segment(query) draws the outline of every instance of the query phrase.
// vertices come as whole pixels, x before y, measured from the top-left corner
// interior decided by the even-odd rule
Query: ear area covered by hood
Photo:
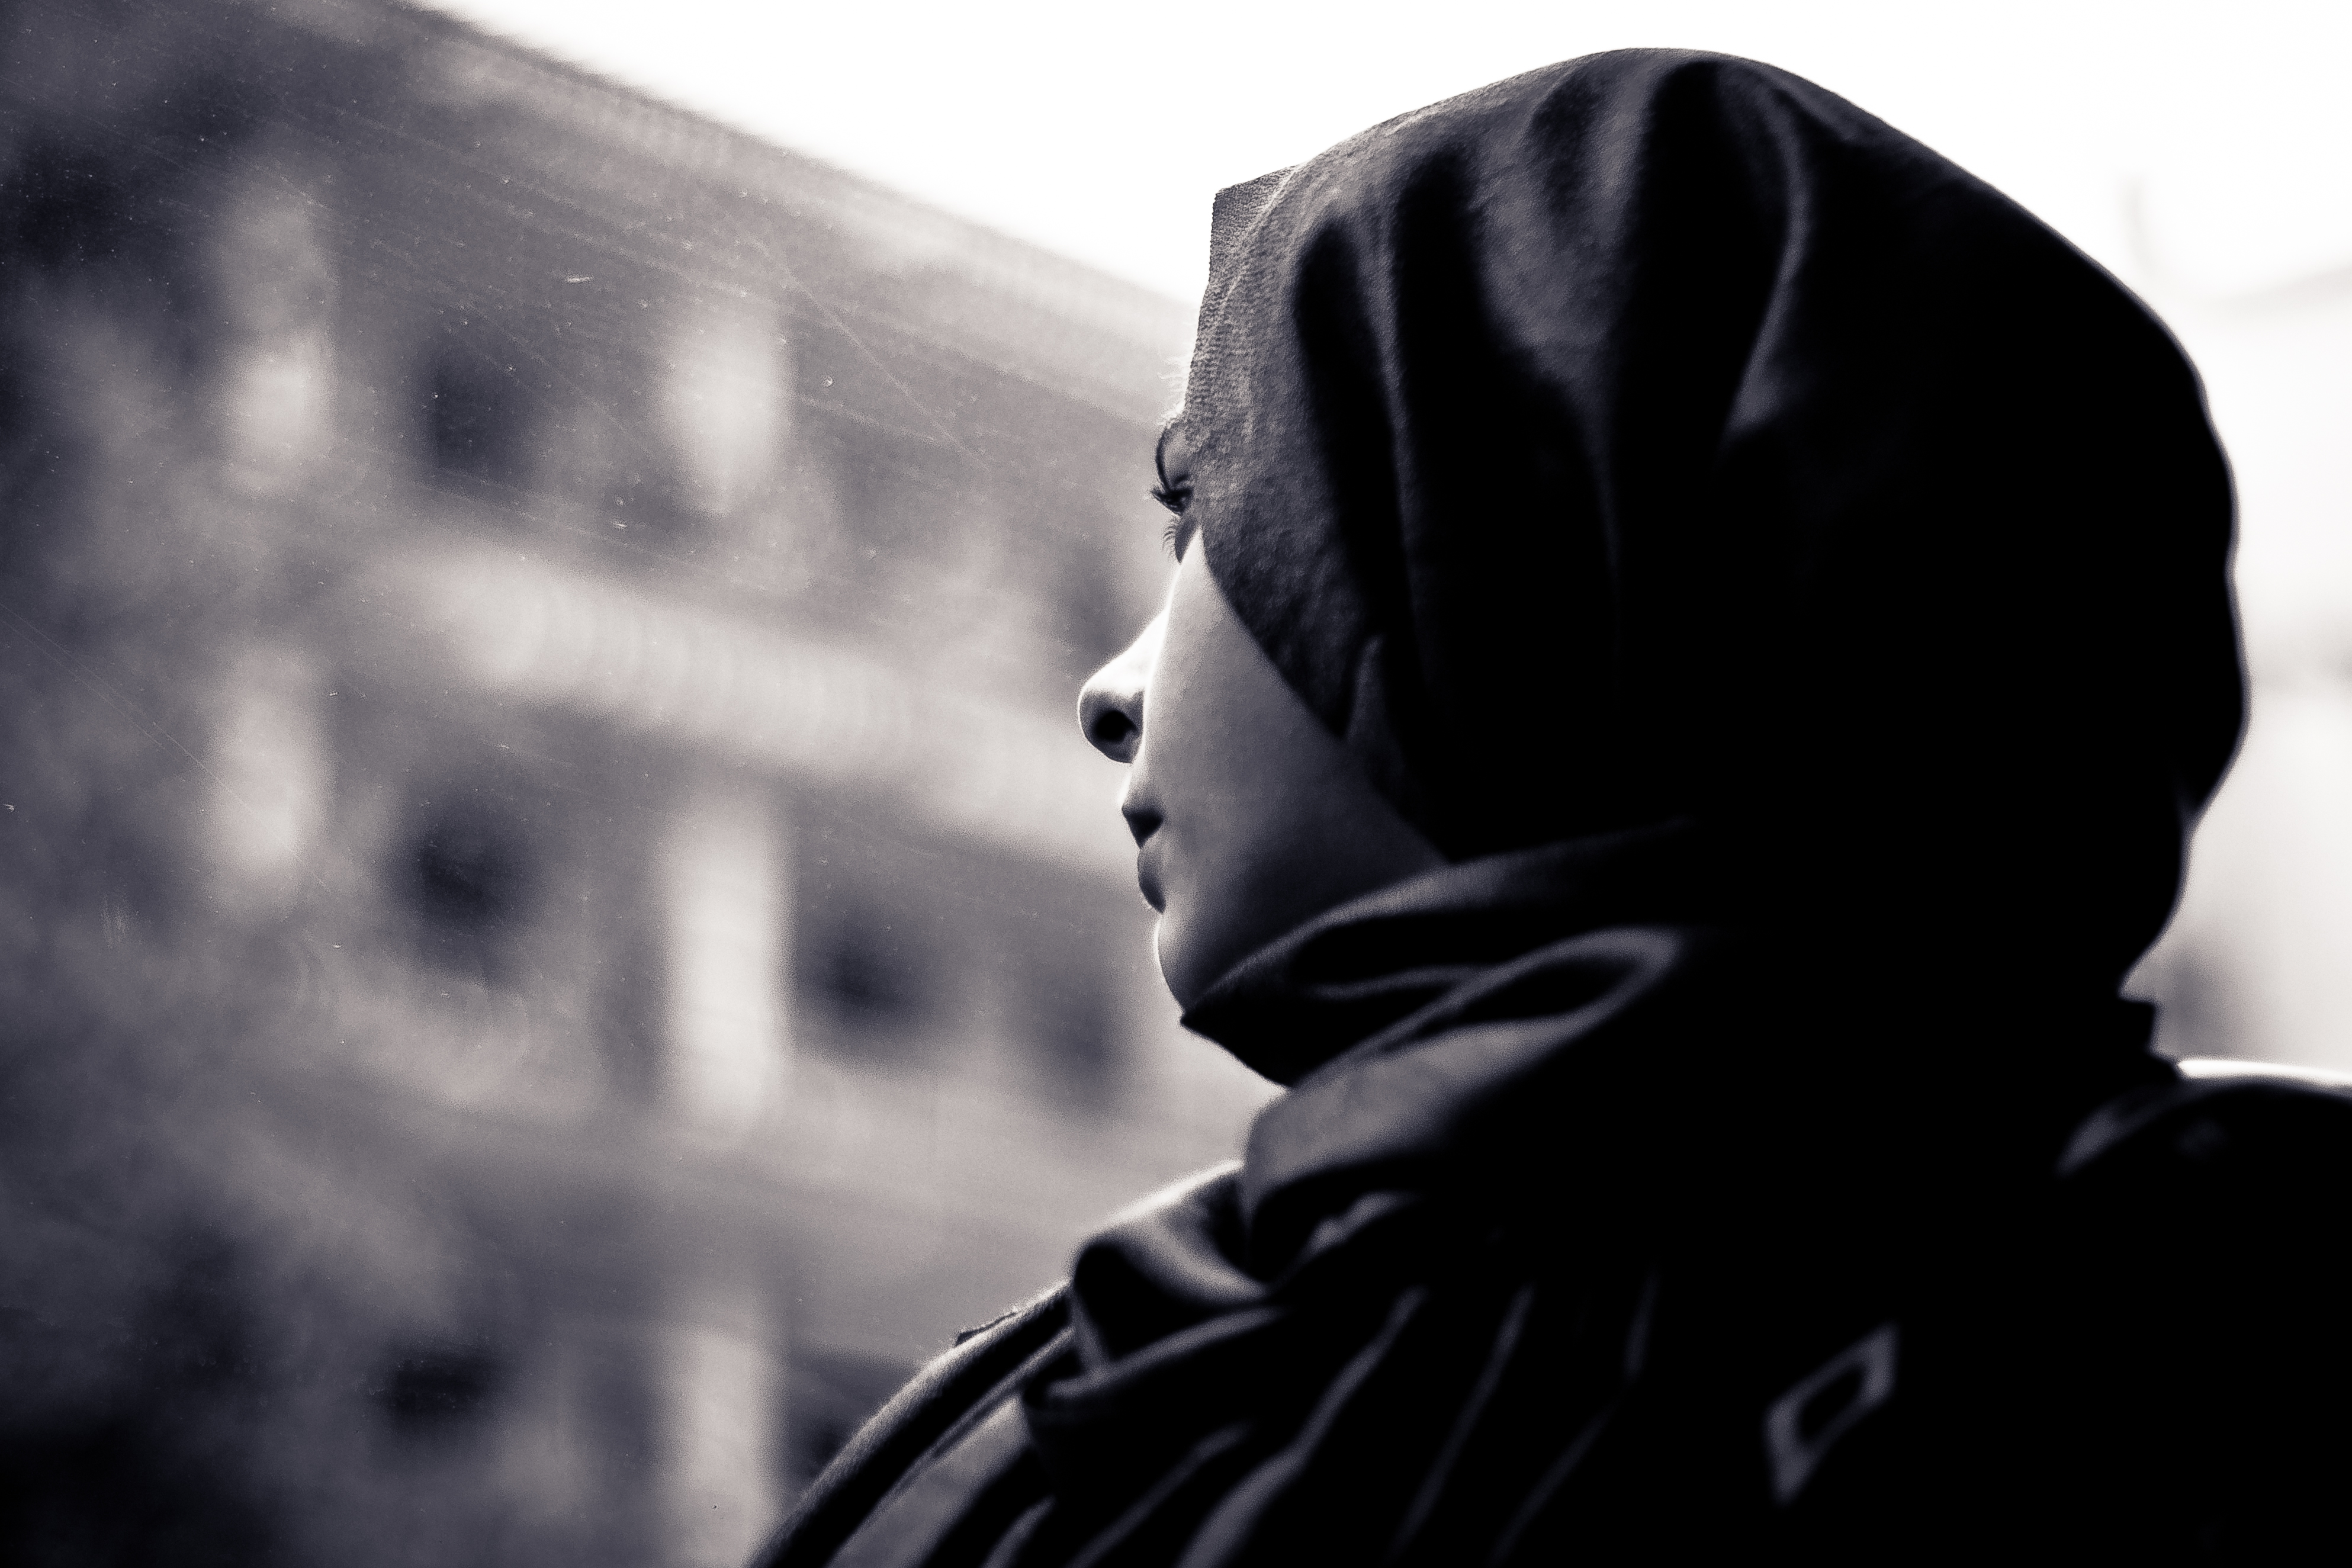
[[[1217,199],[1211,269],[1181,419],[1203,549],[1226,597],[1290,684],[1412,823],[1456,861],[1678,817],[1740,853],[1755,907],[1955,934],[2000,914],[2039,966],[2122,972],[2169,915],[2188,825],[2227,766],[2243,715],[2229,563],[2232,493],[2194,373],[2161,325],[2105,272],[1998,192],[1852,105],[1783,71],[1724,56],[1637,49],[1567,61],[1399,118]]]

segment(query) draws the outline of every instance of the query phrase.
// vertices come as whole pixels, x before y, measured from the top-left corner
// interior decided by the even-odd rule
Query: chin
[[[1189,1007],[1206,984],[1192,984],[1198,977],[1190,973],[1194,965],[1188,963],[1182,925],[1178,921],[1172,933],[1171,918],[1164,913],[1154,927],[1153,941],[1154,957],[1164,984],[1181,1007]]]
[[[1163,983],[1173,995],[1176,989],[1174,983],[1169,978],[1169,967],[1164,954],[1165,951],[1164,938],[1166,921],[1164,915],[1153,924],[1152,947],[1155,964],[1162,978]]]

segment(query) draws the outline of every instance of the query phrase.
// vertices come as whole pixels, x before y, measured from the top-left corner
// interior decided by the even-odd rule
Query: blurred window
[[[875,910],[855,906],[814,912],[822,931],[810,956],[815,961],[803,971],[806,985],[839,1020],[855,1026],[911,1026],[922,1022],[932,1008],[933,964],[927,962],[922,944],[905,925]]]
[[[518,834],[496,821],[468,811],[433,817],[416,833],[411,852],[411,895],[416,910],[438,926],[480,932],[502,925],[520,913],[527,893],[526,857]]]
[[[509,488],[520,488],[529,482],[530,421],[520,384],[487,347],[455,342],[445,346],[433,361],[428,378],[425,413],[433,463],[438,471]]]
[[[488,1411],[499,1386],[501,1368],[499,1360],[483,1350],[456,1347],[416,1348],[395,1357],[373,1391],[394,1430],[406,1437],[445,1441],[472,1428]]]

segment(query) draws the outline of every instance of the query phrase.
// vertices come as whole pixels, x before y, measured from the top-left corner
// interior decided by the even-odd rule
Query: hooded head
[[[2165,331],[2111,278],[1997,192],[1834,96],[1772,68],[1716,55],[1627,50],[1542,69],[1397,119],[1219,198],[1210,280],[1176,441],[1189,463],[1189,521],[1223,598],[1277,672],[1390,805],[1451,861],[1679,821],[1701,826],[1738,919],[1841,928],[1943,953],[1991,942],[2038,983],[2110,988],[2163,925],[2177,894],[2186,833],[2234,750],[2243,702],[2228,568],[2231,493],[2194,374]]]

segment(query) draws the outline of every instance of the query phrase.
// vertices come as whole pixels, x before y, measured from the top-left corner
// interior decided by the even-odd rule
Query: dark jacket
[[[1047,1561],[1119,1563],[1618,1562],[2310,1563],[2352,1561],[2352,1521],[2342,1505],[2352,1460],[2352,1272],[2343,1232],[2352,1178],[2352,1098],[2271,1077],[2163,1080],[2117,1096],[2074,1128],[2029,1202],[1942,1258],[1941,1279],[1853,1310],[1790,1315],[1747,1297],[1786,1345],[1771,1375],[1633,1389],[1596,1432],[1561,1432],[1508,1405],[1548,1403],[1541,1338],[1573,1336],[1580,1325],[1538,1309],[1507,1322],[1519,1346],[1501,1373],[1528,1386],[1459,1388],[1418,1433],[1321,1434],[1327,1447],[1290,1485],[1315,1488],[1325,1513],[1268,1541],[1245,1532],[1211,1539],[1200,1510],[1139,1518],[1117,1549],[1088,1556],[1108,1530]],[[1034,1561],[1004,1543],[1053,1488],[1024,1416],[1024,1401],[1084,1359],[1066,1287],[987,1327],[924,1371],[828,1469],[761,1563],[763,1568],[902,1568]],[[1647,1331],[1663,1341],[1714,1310],[1659,1297]],[[1486,1443],[1549,1439],[1503,1478],[1474,1452]],[[1196,1213],[1229,1203],[1229,1173],[1164,1204]],[[1454,1445],[1456,1425],[1480,1397],[1496,1429]],[[1349,1450],[1367,1442],[1407,1451],[1402,1468]],[[1586,1472],[1572,1491],[1554,1478],[1565,1462]],[[1500,1344],[1491,1329],[1465,1350],[1486,1355]]]
[[[822,1479],[770,1563],[961,1566],[1689,1561],[2289,1563],[2346,1537],[2330,1481],[2352,1462],[2352,1274],[2336,1226],[2352,1183],[2352,1100],[2295,1084],[2188,1080],[2146,1049],[2150,1009],[2114,999],[1988,1015],[1963,992],[1888,991],[1863,973],[1823,985],[1816,953],[1748,931],[1664,922],[1711,857],[1702,834],[1673,827],[1452,866],[1327,912],[1244,963],[1192,1016],[1248,1058],[1359,1035],[1257,1117],[1243,1159],[1111,1226],[1082,1249],[1070,1284],[933,1367]]]

